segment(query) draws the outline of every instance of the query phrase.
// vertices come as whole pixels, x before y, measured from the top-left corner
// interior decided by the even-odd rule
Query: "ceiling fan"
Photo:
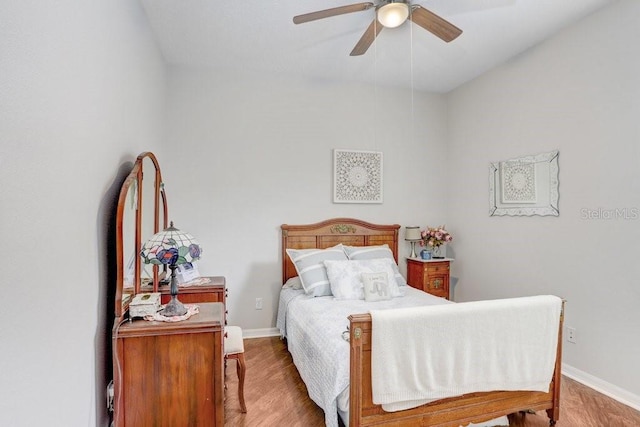
[[[298,15],[293,18],[293,23],[298,24],[344,14],[363,11],[374,8],[376,12],[376,16],[349,55],[353,56],[363,55],[383,28],[394,28],[400,26],[408,19],[446,42],[452,41],[462,33],[460,29],[444,19],[419,5],[412,5],[410,0],[383,0],[377,4],[370,2],[359,3]]]

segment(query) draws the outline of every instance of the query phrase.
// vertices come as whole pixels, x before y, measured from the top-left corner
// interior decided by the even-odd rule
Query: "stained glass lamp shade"
[[[189,234],[181,231],[174,227],[173,222],[171,222],[169,227],[162,231],[155,234],[144,244],[140,254],[146,264],[159,265],[168,265],[171,270],[171,277],[170,286],[171,300],[160,313],[167,317],[184,315],[187,311],[183,304],[177,298],[178,292],[178,288],[175,275],[175,270],[178,265],[188,263],[200,259],[201,248],[198,242]]]

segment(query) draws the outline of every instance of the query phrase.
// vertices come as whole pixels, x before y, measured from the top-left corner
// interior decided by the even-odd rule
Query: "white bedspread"
[[[554,296],[537,296],[393,310],[372,310],[372,381],[373,403],[382,404],[384,410],[391,411],[413,408],[432,400],[481,391],[504,390],[548,391],[555,364],[561,299]],[[412,340],[405,339],[409,330]]]
[[[308,297],[302,290],[282,289],[278,311],[277,326],[287,339],[289,351],[312,400],[318,404],[325,412],[325,422],[327,427],[337,427],[337,397],[349,387],[349,343],[342,338],[342,332],[347,330],[349,323],[348,318],[349,314],[367,313],[373,309],[379,310],[439,304],[451,304],[447,300],[433,296],[406,286],[402,288],[406,296],[386,301],[368,303],[363,300],[336,300],[332,297]]]

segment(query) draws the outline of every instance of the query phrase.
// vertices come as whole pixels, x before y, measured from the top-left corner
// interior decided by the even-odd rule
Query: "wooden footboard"
[[[498,391],[466,394],[458,397],[439,400],[413,409],[395,412],[385,412],[380,405],[375,405],[372,400],[371,357],[371,341],[372,323],[370,314],[350,315],[350,403],[349,422],[350,427],[370,426],[423,426],[456,427],[473,422],[481,422],[523,410],[546,410],[550,420],[550,425],[554,425],[559,417],[559,405],[561,370],[562,331],[564,306],[560,318],[555,371],[547,393],[522,391]]]

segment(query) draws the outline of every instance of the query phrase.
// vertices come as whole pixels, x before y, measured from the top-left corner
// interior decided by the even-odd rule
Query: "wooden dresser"
[[[450,258],[425,260],[416,258],[407,258],[407,283],[411,286],[429,293],[433,295],[445,298],[450,300],[450,263],[454,260]]]
[[[138,320],[132,322],[126,321],[114,329],[114,354],[117,359],[114,364],[115,416],[114,423],[115,427],[132,426],[152,426],[167,427],[196,425],[208,427],[224,425],[224,384],[223,369],[224,363],[223,342],[225,309],[223,303],[199,303],[200,312],[187,320],[173,323]]]
[[[141,320],[129,321],[130,303],[138,294],[156,292],[161,293],[161,302],[166,303],[170,297],[169,285],[161,285],[160,280],[169,273],[167,267],[158,265],[142,266],[141,250],[153,235],[168,227],[168,205],[158,160],[152,152],[144,152],[137,157],[130,172],[122,184],[118,198],[115,222],[115,268],[114,325],[112,331],[113,381],[113,424],[117,427],[153,426],[157,427],[194,426],[224,426],[224,329],[226,318],[226,286],[224,277],[206,277],[179,287],[178,299],[185,304],[197,304],[201,311],[187,320],[178,322],[161,322]]]

